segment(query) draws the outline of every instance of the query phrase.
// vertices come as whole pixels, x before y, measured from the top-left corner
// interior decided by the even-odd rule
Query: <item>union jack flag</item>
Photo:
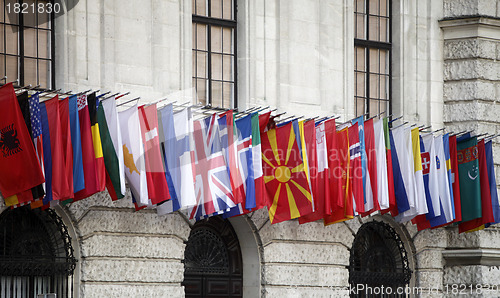
[[[195,143],[195,170],[196,174],[195,181],[195,192],[197,205],[192,209],[190,219],[194,218],[198,219],[203,217],[220,214],[225,212],[236,206],[235,199],[232,192],[231,185],[224,156],[223,153],[219,133],[219,125],[215,114],[207,118],[200,120],[194,122],[194,131],[193,135]]]

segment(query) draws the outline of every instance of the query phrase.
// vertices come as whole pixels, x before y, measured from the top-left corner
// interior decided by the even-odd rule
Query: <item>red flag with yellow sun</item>
[[[296,140],[296,137],[291,122],[286,125],[263,133],[261,142],[262,148],[263,169],[265,185],[268,195],[268,200],[267,204],[269,212],[269,216],[272,224],[300,217],[313,212],[313,204],[311,194],[302,159]]]

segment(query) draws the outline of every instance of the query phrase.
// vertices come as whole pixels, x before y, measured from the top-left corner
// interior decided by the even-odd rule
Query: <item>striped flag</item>
[[[75,193],[85,188],[85,181],[83,165],[83,158],[79,116],[78,109],[78,100],[76,95],[74,95],[69,97],[69,113],[70,119],[71,139],[73,151],[73,179],[74,191]]]
[[[125,178],[124,163],[123,146],[121,129],[119,124],[118,115],[115,98],[111,97],[100,102],[97,112],[97,118],[99,126],[99,135],[100,133],[106,172],[106,184],[108,192],[113,200],[122,199],[125,195]]]
[[[259,120],[259,113],[253,113],[251,118],[252,128],[252,151],[253,165],[255,184],[256,210],[263,208],[266,204],[266,200],[265,196],[267,195],[265,188],[263,173],[262,162],[262,151],[260,131]]]
[[[231,184],[221,146],[219,132],[219,125],[215,114],[211,116],[194,122],[195,162],[196,175],[195,180],[196,206],[191,210],[190,219],[194,218],[198,219],[207,216],[209,216],[228,211],[236,206],[235,200],[232,193]]]
[[[378,182],[377,189],[378,190],[377,195],[378,203],[381,210],[388,209],[390,208],[388,180],[387,165],[387,158],[385,142],[384,129],[384,125],[383,120],[379,120],[373,124],[374,134],[375,147],[376,161],[376,177]]]

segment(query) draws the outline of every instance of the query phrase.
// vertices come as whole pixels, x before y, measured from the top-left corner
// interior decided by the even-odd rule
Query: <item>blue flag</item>
[[[74,191],[75,193],[81,190],[85,189],[85,182],[83,164],[82,149],[80,129],[80,124],[78,110],[77,95],[72,95],[69,99],[69,109],[70,123],[71,137],[73,152],[73,179]]]
[[[492,141],[485,142],[485,150],[487,165],[488,174],[490,190],[492,203],[492,208],[495,222],[495,224],[500,222],[500,208],[498,199],[497,186],[494,167],[494,163],[492,149]],[[492,224],[485,224],[486,228]]]
[[[40,112],[42,128],[43,142],[44,161],[45,179],[45,190],[46,194],[42,201],[44,205],[48,203],[53,200],[52,183],[52,161],[51,148],[50,133],[48,119],[47,111],[45,103],[40,103]]]
[[[391,131],[389,135],[390,139],[391,150],[393,170],[394,184],[395,194],[397,207],[400,214],[411,209],[408,201],[408,198],[403,179],[398,158],[398,155],[395,144],[392,131]]]

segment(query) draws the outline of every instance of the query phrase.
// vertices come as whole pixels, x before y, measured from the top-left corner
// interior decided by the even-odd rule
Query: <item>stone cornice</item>
[[[500,40],[500,19],[483,16],[471,16],[467,17],[444,19],[439,21],[440,26],[443,30],[445,40],[472,38],[483,38],[495,40]]]
[[[452,250],[443,250],[442,255],[445,260],[446,266],[454,266],[475,265],[496,266],[500,266],[500,250],[492,249],[454,249]]]

